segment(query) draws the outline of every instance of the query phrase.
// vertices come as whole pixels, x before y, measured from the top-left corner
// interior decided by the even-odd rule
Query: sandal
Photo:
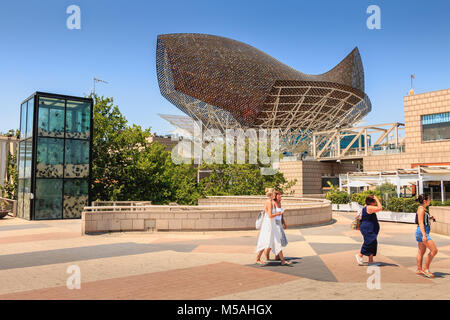
[[[424,275],[424,271],[422,270],[417,269],[416,271],[416,275]]]
[[[266,265],[266,263],[261,261],[256,261],[255,264],[262,265]]]
[[[286,260],[284,261],[283,262],[282,260],[281,265],[285,266],[286,265],[291,265],[291,262],[290,262]]]
[[[434,278],[434,274],[429,271],[429,269],[425,270],[424,269],[423,273],[426,277],[430,278]]]

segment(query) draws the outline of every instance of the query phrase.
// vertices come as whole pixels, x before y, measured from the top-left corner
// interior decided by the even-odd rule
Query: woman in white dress
[[[271,198],[266,201],[265,206],[264,212],[265,212],[258,239],[256,253],[257,251],[256,264],[265,264],[260,260],[264,250],[267,250],[267,254],[269,253],[269,249],[274,252],[275,255],[279,256],[282,265],[288,265],[291,263],[284,259],[282,252],[282,235],[280,229],[275,221],[275,217],[281,216],[285,211],[277,212],[273,197],[275,195],[273,190],[266,190],[266,195]]]
[[[284,219],[284,215],[280,215],[282,216],[277,216],[275,217],[275,221],[277,226],[280,230],[281,236],[281,243],[282,247],[286,247],[288,243],[288,242],[284,229],[286,229],[286,224]],[[276,213],[284,212],[284,210],[281,206],[281,199],[282,195],[281,191],[275,190],[273,198],[274,198],[274,202]],[[266,250],[266,259],[269,260],[270,248]],[[281,260],[279,256],[277,255],[274,259],[279,261]]]

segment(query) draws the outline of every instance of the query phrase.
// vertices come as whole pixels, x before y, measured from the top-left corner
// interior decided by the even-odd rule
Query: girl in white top
[[[262,254],[264,250],[271,250],[280,257],[282,265],[287,265],[291,262],[286,261],[282,253],[281,233],[278,227],[274,218],[278,216],[282,216],[283,211],[277,213],[272,196],[273,196],[273,190],[266,190],[266,195],[271,198],[267,200],[265,204],[265,212],[258,239],[256,253],[257,251],[256,264],[265,264],[260,259]]]

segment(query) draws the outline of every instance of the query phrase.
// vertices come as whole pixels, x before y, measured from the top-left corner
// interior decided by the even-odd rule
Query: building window
[[[450,112],[443,113],[428,115],[422,115],[422,131],[423,141],[433,141],[446,140],[450,139]]]

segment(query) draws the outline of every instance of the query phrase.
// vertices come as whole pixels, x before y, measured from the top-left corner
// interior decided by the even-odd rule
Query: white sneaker
[[[358,265],[363,265],[363,261],[362,257],[359,256],[359,254],[356,254],[355,257],[357,261]]]

